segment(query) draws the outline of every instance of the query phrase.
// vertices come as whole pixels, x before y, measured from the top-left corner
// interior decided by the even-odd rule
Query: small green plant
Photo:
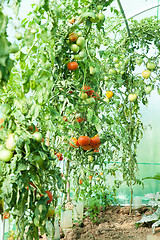
[[[145,223],[153,223],[152,225],[153,233],[155,233],[155,227],[156,227],[160,226],[160,194],[158,191],[157,193],[153,193],[147,194],[144,196],[147,197],[149,199],[150,199],[148,203],[148,205],[156,209],[156,210],[153,214],[149,215],[144,215],[141,220],[135,223],[136,228],[138,228],[140,224]],[[152,177],[147,177],[143,179],[149,179],[160,180],[160,174],[156,174],[156,175]]]

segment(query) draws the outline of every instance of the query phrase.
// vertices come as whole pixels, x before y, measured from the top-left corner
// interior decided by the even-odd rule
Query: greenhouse
[[[159,191],[160,177],[160,38],[160,0],[32,0],[0,0],[0,7],[0,240],[60,240],[91,240],[156,240],[160,239],[160,195]]]

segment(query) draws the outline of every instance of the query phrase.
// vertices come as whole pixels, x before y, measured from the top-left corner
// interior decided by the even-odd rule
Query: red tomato
[[[78,63],[76,62],[71,62],[67,64],[68,71],[69,70],[71,70],[72,71],[77,69],[78,67]]]
[[[68,120],[66,116],[64,116],[63,119],[66,123]]]
[[[61,161],[63,160],[62,154],[60,153],[58,153],[56,154],[60,162]]]
[[[6,219],[10,218],[10,213],[8,212],[4,212],[3,215],[4,219]]]
[[[80,146],[83,146],[91,144],[90,143],[90,138],[87,136],[81,136],[78,138],[78,142]]]
[[[83,89],[84,92],[88,94],[87,95],[91,97],[94,93],[94,89],[93,91],[89,86],[84,86]],[[90,89],[91,89],[91,90],[90,91]]]
[[[52,193],[49,191],[45,191],[50,199],[47,201],[47,204],[51,203],[53,199]],[[40,194],[41,197],[44,195]]]
[[[81,179],[79,179],[79,184],[82,184],[83,182],[83,180]]]

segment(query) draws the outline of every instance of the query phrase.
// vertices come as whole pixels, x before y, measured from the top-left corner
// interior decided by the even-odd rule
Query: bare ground
[[[141,225],[136,231],[134,223],[141,219],[143,214],[149,215],[154,211],[153,209],[149,210],[148,208],[144,206],[140,209],[135,211],[130,215],[128,205],[127,207],[113,206],[115,207],[110,207],[103,211],[99,215],[99,221],[97,224],[92,222],[88,217],[84,219],[83,223],[79,224],[75,223],[73,228],[67,232],[65,236],[61,230],[61,240],[78,240],[76,239],[83,240],[139,240],[160,240],[160,228],[156,228],[156,233],[153,235],[151,225]]]

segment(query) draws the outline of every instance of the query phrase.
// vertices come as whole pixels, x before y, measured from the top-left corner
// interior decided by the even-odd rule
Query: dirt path
[[[61,235],[61,239],[66,240],[78,240],[76,239],[83,240],[126,240],[160,240],[160,228],[156,228],[156,234],[153,235],[151,226],[144,225],[139,227],[136,231],[134,223],[141,219],[141,218],[144,213],[149,215],[149,214],[153,213],[145,207],[143,207],[137,211],[135,211],[129,216],[129,207],[115,207],[111,207],[107,209],[99,214],[99,223],[95,224],[91,222],[89,218],[84,219],[84,223],[80,225],[76,224],[72,230],[68,231],[65,237]]]

